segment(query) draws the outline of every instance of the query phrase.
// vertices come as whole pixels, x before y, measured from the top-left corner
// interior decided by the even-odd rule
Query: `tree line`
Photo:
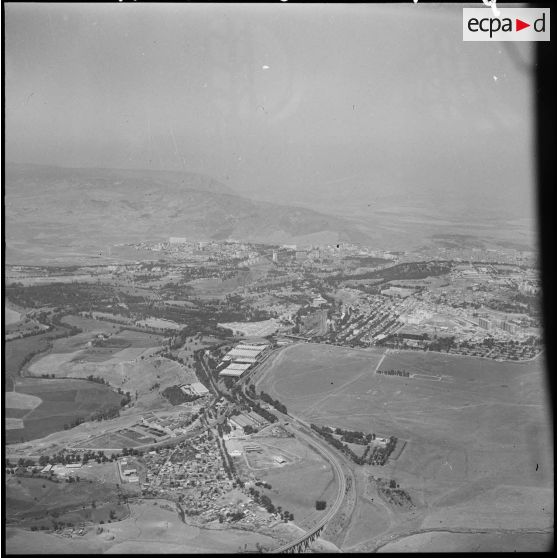
[[[389,370],[377,370],[376,373],[385,375],[394,376],[408,377],[411,375],[407,371],[399,369],[391,369]]]
[[[368,445],[362,455],[358,456],[343,440],[349,443],[364,444],[368,444],[376,438],[375,434],[369,434],[365,435],[361,432],[345,431],[339,428],[335,430],[329,427],[311,424],[311,428],[322,436],[329,443],[348,457],[358,465],[362,465],[366,464],[373,465],[384,465],[395,448],[397,441],[396,437],[390,436],[385,446],[372,446]],[[341,435],[341,440],[335,437],[334,434]]]

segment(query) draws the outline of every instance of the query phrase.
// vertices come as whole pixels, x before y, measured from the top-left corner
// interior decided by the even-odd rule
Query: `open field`
[[[138,324],[143,325],[147,327],[159,329],[165,329],[180,330],[183,326],[172,321],[158,318],[148,318],[138,322]]]
[[[76,524],[82,521],[108,521],[110,510],[114,510],[117,517],[122,518],[127,515],[127,509],[118,503],[116,487],[114,483],[85,480],[80,468],[74,474],[80,477],[80,482],[66,483],[63,479],[59,482],[38,478],[17,477],[7,476],[5,486],[5,491],[7,515],[7,523],[29,527],[34,526],[51,528],[54,521],[72,522]]]
[[[287,400],[291,401],[294,409],[303,408],[307,411],[332,398],[339,392],[362,376],[367,377],[373,374],[382,357],[382,352],[377,350],[356,350],[328,345],[296,344],[284,349],[274,361],[271,369],[260,376],[258,387],[291,408]]]
[[[538,552],[550,550],[552,543],[552,534],[528,533],[515,534],[505,533],[463,533],[434,531],[409,536],[388,544],[377,550],[381,553],[388,552],[398,553],[403,552],[442,552],[447,553],[464,552]]]
[[[263,547],[272,548],[278,544],[271,537],[243,530],[227,529],[203,529],[182,523],[172,503],[162,500],[141,500],[136,503],[130,504],[131,518],[103,525],[103,531],[98,534],[96,528],[89,528],[85,536],[66,539],[52,534],[42,533],[32,533],[16,528],[7,528],[6,539],[7,553],[50,553],[54,554],[97,553],[123,554],[168,553],[192,554],[197,553],[233,553],[245,549],[255,551],[257,542]]]
[[[133,330],[123,329],[114,337],[126,341],[130,347],[143,347],[145,348],[160,345],[164,337],[160,335]]]
[[[55,373],[55,377],[57,375],[54,371],[61,369],[64,364],[71,361],[81,354],[80,350],[75,352],[59,353],[52,353],[45,356],[31,364],[28,368],[28,374],[31,376],[39,377],[45,374]]]
[[[270,483],[272,489],[257,488],[260,492],[269,496],[275,506],[281,506],[283,510],[287,510],[294,514],[295,524],[309,529],[326,511],[315,511],[315,500],[325,500],[331,504],[334,500],[337,492],[337,485],[333,471],[329,462],[308,446],[293,438],[282,438],[253,436],[247,445],[260,446],[264,449],[262,455],[254,454],[249,457],[245,454],[234,458],[235,464],[253,478]],[[268,456],[280,455],[286,458],[287,462],[279,467],[273,463],[265,464],[271,461]],[[253,462],[257,462],[257,468],[252,468]]]
[[[65,425],[70,424],[79,417],[87,417],[96,411],[120,406],[121,397],[106,386],[101,384],[78,380],[63,380],[26,379],[19,380],[16,387],[19,393],[30,395],[42,399],[41,403],[25,415],[23,429],[11,430],[6,433],[6,443],[12,443],[39,438],[59,430],[63,430]]]
[[[8,307],[4,306],[4,313],[5,323],[6,325],[10,325],[19,322],[21,318],[21,314],[18,312]]]
[[[62,322],[72,326],[80,328],[85,333],[91,333],[95,334],[100,333],[109,333],[114,332],[114,330],[120,326],[100,320],[96,320],[72,314],[73,315],[67,315],[62,318]]]
[[[93,347],[73,357],[74,362],[95,362],[103,363],[107,365],[117,364],[123,362],[128,362],[136,360],[143,355],[146,356],[154,352],[160,348],[156,347],[147,347],[149,348],[137,347],[120,348],[114,347],[110,348],[102,347]]]
[[[8,392],[5,396],[5,407],[8,409],[14,409],[31,410],[37,407],[43,401],[38,397],[24,393],[12,392]]]
[[[22,419],[18,418],[6,417],[5,420],[5,430],[15,430],[19,431],[23,429],[24,428],[24,424]]]
[[[53,332],[50,332],[21,339],[16,339],[5,343],[4,348],[4,387],[5,391],[13,390],[14,384],[14,380],[19,377],[19,371],[22,366],[31,353],[37,353],[48,349]]]
[[[438,376],[439,381],[374,374],[379,355],[371,353],[368,367],[362,362],[367,352],[306,344],[286,349],[263,376],[257,386],[286,405],[289,411],[312,422],[385,435],[393,435],[408,442],[397,459],[392,459],[383,467],[359,467],[377,476],[395,479],[411,497],[418,508],[408,513],[390,513],[390,522],[383,528],[396,535],[404,522],[412,519],[418,530],[423,529],[550,530],[553,523],[553,471],[551,425],[542,358],[522,363],[506,363],[435,353],[402,352],[388,354],[381,364],[381,369],[402,369],[425,376]],[[353,519],[360,524],[360,533],[353,529],[350,538],[350,550],[373,550],[382,536],[378,526],[359,518],[358,504]],[[318,393],[313,402],[308,392],[313,388]],[[339,370],[339,380],[332,380],[335,370]],[[380,509],[377,497],[374,504],[366,503]]]
[[[80,444],[80,447],[85,448],[90,448],[94,449],[98,448],[111,449],[119,449],[125,447],[131,448],[159,441],[161,438],[147,435],[142,438],[131,435],[127,435],[127,431],[123,433],[119,431],[117,432],[110,432],[92,438]]]
[[[239,332],[249,337],[262,337],[273,334],[279,327],[278,321],[272,318],[268,320],[255,322],[239,322],[221,323],[217,325],[231,330],[235,333]]]
[[[69,360],[66,355],[51,354],[44,357],[32,365],[29,370],[33,375],[52,374],[58,378],[86,378],[91,375],[102,378],[115,388],[120,388],[131,393],[138,391],[138,395],[149,393],[153,385],[159,383],[162,389],[171,385],[175,385],[195,380],[195,374],[189,369],[172,360],[159,357],[130,359],[131,356],[148,354],[151,350],[135,349],[126,349],[114,355],[108,360],[99,362],[87,362],[84,354],[74,356],[73,360]]]

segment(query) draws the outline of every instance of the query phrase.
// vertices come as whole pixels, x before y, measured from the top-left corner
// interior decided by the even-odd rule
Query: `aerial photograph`
[[[555,538],[555,480],[553,404],[549,387],[537,205],[536,42],[463,41],[463,8],[474,4],[407,2],[396,4],[102,3],[4,2],[3,209],[4,548],[7,554],[387,553],[548,551]]]

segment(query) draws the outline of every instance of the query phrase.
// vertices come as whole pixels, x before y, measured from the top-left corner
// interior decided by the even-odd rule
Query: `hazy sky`
[[[287,201],[332,195],[341,190],[370,200],[392,195],[457,196],[468,204],[472,198],[528,210],[533,181],[531,76],[520,64],[533,62],[529,43],[463,43],[461,5],[435,6],[410,2],[398,5],[303,5],[283,4],[251,5],[57,4],[5,4],[6,102],[6,160],[60,165],[192,170],[209,174],[239,190],[269,197],[281,192]]]

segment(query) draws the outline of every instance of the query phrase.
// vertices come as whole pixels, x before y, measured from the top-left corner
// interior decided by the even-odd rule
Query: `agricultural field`
[[[4,346],[4,390],[9,391],[14,389],[14,382],[19,376],[19,371],[33,354],[45,351],[49,348],[49,342],[52,336],[52,331],[34,336],[10,341],[6,342]]]
[[[36,376],[41,376],[45,374],[52,374],[57,378],[80,378],[85,379],[90,376],[101,378],[114,388],[120,388],[125,392],[129,392],[135,397],[136,391],[139,401],[143,396],[156,395],[169,386],[178,385],[196,380],[195,373],[191,369],[171,360],[161,357],[147,357],[148,352],[141,349],[126,349],[122,352],[124,358],[119,358],[119,352],[112,356],[109,360],[102,362],[97,361],[87,362],[83,354],[79,356],[78,360],[64,360],[65,355],[48,355],[30,367],[30,371]],[[141,351],[136,357],[140,354],[146,357],[128,361],[131,351]]]
[[[58,481],[41,478],[7,476],[5,484],[5,492],[7,516],[7,523],[21,527],[52,528],[54,522],[72,523],[76,525],[84,521],[101,522],[109,522],[111,509],[115,519],[123,519],[128,515],[127,508],[123,505],[118,503],[118,493],[115,483],[101,482],[84,477],[80,468],[75,474],[81,478],[79,482],[66,483],[64,479]]]
[[[152,328],[161,329],[166,329],[179,330],[184,327],[172,321],[158,318],[151,317],[140,321],[137,324]]]
[[[21,317],[20,313],[6,306],[4,308],[4,314],[5,324],[8,325],[14,324],[20,321]]]
[[[22,401],[14,401],[14,395],[8,400],[14,407],[6,409],[6,417],[23,419],[23,428],[13,428],[7,431],[5,437],[6,443],[15,443],[40,438],[57,431],[63,430],[65,425],[69,425],[78,418],[85,418],[97,411],[102,411],[115,407],[120,408],[121,396],[104,385],[87,381],[73,380],[51,380],[26,378],[18,381],[16,386],[17,392],[16,397],[21,399],[20,395],[30,395],[34,399],[27,399],[28,405],[33,401],[40,400],[40,404],[33,408],[26,409]],[[23,416],[13,416],[24,412]]]
[[[124,520],[102,525],[102,530],[90,526],[84,536],[67,539],[47,533],[30,533],[18,528],[8,528],[6,534],[7,553],[34,553],[73,554],[77,552],[90,553],[130,554],[161,553],[193,554],[202,553],[229,553],[244,550],[256,551],[256,544],[269,548],[277,547],[277,541],[268,536],[238,529],[204,529],[182,523],[172,503],[164,500],[140,500],[129,505],[131,516]]]
[[[368,474],[396,480],[417,505],[413,512],[390,511],[390,520],[383,528],[397,538],[399,526],[412,519],[417,529],[480,530],[508,531],[531,530],[549,531],[553,523],[553,468],[550,408],[542,357],[530,362],[509,363],[436,353],[408,352],[390,353],[379,363],[378,353],[370,353],[368,367],[365,363],[367,352],[304,344],[287,348],[256,385],[286,405],[289,411],[311,422],[384,435],[393,435],[407,443],[398,457],[394,455],[384,467],[364,466]],[[382,535],[377,525],[359,519],[359,506],[369,506],[365,516],[386,507],[375,498],[374,504],[367,502],[358,505],[353,518],[360,528],[350,531],[350,550],[367,551],[375,549]],[[402,369],[418,376],[410,378],[375,374],[376,367],[382,370]],[[312,389],[317,392],[314,399],[309,395]]]

